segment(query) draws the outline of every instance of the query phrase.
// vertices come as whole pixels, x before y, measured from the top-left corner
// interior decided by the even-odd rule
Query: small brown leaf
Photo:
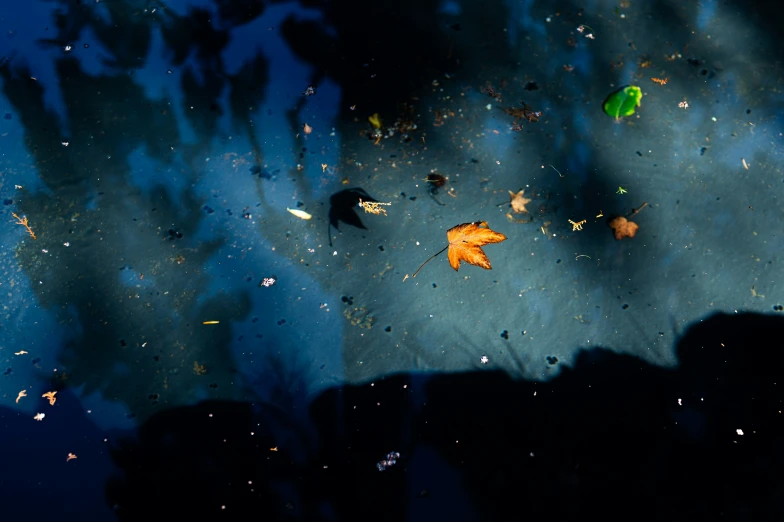
[[[609,224],[610,228],[614,231],[615,240],[620,240],[626,237],[633,238],[640,227],[635,223],[627,220],[625,217],[619,216],[610,221]]]
[[[512,208],[515,213],[528,213],[528,212],[525,206],[526,205],[531,202],[531,199],[525,198],[524,195],[525,190],[521,190],[517,193],[515,193],[510,190],[509,192],[510,198],[510,203]]]

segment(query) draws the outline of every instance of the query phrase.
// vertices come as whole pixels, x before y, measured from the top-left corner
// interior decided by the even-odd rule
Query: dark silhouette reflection
[[[33,287],[36,300],[70,330],[56,365],[61,368],[56,388],[72,387],[125,404],[129,417],[145,418],[164,404],[174,405],[189,402],[198,396],[225,398],[241,395],[230,384],[235,375],[229,347],[231,341],[230,322],[243,320],[250,311],[250,296],[242,292],[212,294],[204,267],[224,243],[220,233],[204,242],[197,236],[211,210],[195,187],[203,178],[206,145],[213,140],[217,121],[224,109],[218,98],[227,94],[235,126],[249,126],[249,114],[261,102],[267,78],[265,58],[253,55],[233,76],[226,73],[222,59],[231,26],[246,23],[263,10],[259,2],[218,2],[221,19],[210,18],[208,11],[192,9],[182,17],[169,10],[114,1],[99,12],[91,6],[61,1],[52,38],[43,44],[71,44],[88,28],[102,46],[110,69],[95,75],[87,71],[79,60],[86,47],[61,55],[54,65],[65,114],[58,114],[45,103],[44,87],[34,80],[36,67],[18,54],[0,63],[3,91],[25,127],[25,142],[46,190],[31,194],[20,188],[15,212],[34,218],[41,248],[58,253],[44,260],[39,249],[19,247],[19,263],[30,280],[51,282]],[[196,135],[196,143],[184,143],[169,98],[151,99],[131,74],[146,63],[154,26],[160,25],[171,67],[182,66],[188,56],[194,57],[182,70],[183,111]],[[150,180],[144,184],[134,177],[141,169]],[[206,319],[221,321],[212,328],[202,328]],[[183,190],[170,188],[175,176],[182,184]]]
[[[678,342],[679,367],[672,369],[651,366],[637,358],[601,349],[582,351],[573,368],[563,368],[560,375],[547,383],[516,382],[500,371],[483,371],[457,375],[397,375],[374,383],[328,390],[310,405],[311,428],[295,435],[274,428],[284,420],[242,404],[217,402],[161,413],[142,428],[139,439],[116,448],[112,455],[127,472],[109,487],[108,502],[117,505],[121,520],[144,520],[153,510],[160,515],[203,515],[236,512],[237,506],[264,518],[302,520],[520,520],[532,518],[555,520],[782,520],[784,422],[781,414],[784,355],[776,339],[784,327],[783,317],[749,314],[717,315],[693,326]],[[379,471],[377,463],[391,453],[401,453],[395,465]],[[313,447],[303,452],[303,441],[314,440]]]
[[[362,188],[356,187],[340,191],[330,196],[330,200],[328,234],[330,247],[332,246],[331,233],[331,226],[339,231],[339,223],[342,222],[361,229],[366,229],[356,210],[359,206],[360,201],[376,202],[379,200],[374,199]]]

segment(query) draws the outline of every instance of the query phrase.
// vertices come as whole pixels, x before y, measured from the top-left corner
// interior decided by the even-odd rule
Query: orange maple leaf
[[[449,244],[443,249],[432,256],[422,264],[412,277],[415,277],[425,264],[448,248],[448,257],[450,265],[458,271],[461,261],[487,269],[491,269],[491,265],[487,256],[481,248],[483,245],[502,242],[508,238],[503,234],[489,229],[487,222],[480,222],[466,223],[453,227],[447,231],[447,237]]]

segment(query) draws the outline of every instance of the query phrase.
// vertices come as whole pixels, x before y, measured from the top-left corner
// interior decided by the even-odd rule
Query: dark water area
[[[776,2],[673,2],[409,1],[343,2],[33,0],[0,6],[0,283],[5,297],[0,316],[0,520],[145,521],[163,519],[334,521],[689,520],[766,521],[784,519],[784,351],[784,298],[780,260],[784,230],[784,72],[778,26],[783,10]]]

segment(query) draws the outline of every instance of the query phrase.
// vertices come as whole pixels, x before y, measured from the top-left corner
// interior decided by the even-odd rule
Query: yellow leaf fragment
[[[54,405],[56,401],[56,397],[55,396],[57,393],[57,391],[49,391],[51,392],[44,393],[41,398],[47,398],[49,401],[50,405]]]
[[[295,216],[304,220],[308,220],[312,218],[312,215],[306,212],[297,209],[293,209],[287,208],[287,211]]]

